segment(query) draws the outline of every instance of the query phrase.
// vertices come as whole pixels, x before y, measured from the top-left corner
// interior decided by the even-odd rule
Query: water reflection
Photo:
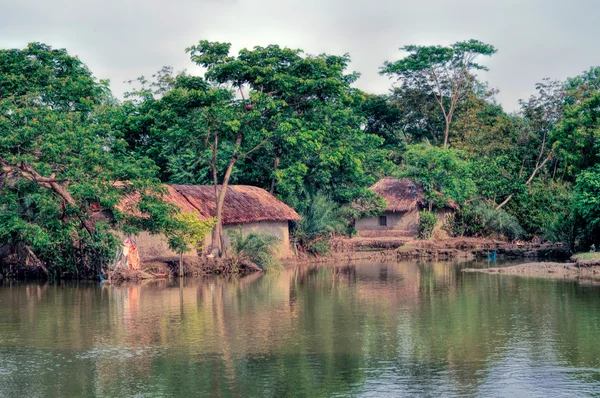
[[[363,263],[288,269],[278,274],[252,275],[242,278],[190,279],[115,286],[86,283],[26,284],[6,280],[0,288],[0,396],[122,396],[126,395],[177,396],[233,396],[452,395],[533,396],[585,394],[600,391],[600,291],[596,288],[569,282],[461,273],[459,263]]]

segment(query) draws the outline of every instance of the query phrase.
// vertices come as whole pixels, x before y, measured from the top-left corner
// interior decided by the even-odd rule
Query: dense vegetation
[[[497,235],[511,239],[539,237],[583,248],[600,244],[600,66],[563,82],[544,80],[536,86],[537,94],[521,101],[519,111],[506,113],[494,98],[495,93],[477,73],[486,70],[479,60],[496,52],[494,46],[473,40],[447,46],[406,46],[407,57],[385,63],[379,72],[392,78],[389,95],[372,95],[352,87],[359,75],[348,71],[349,55],[306,55],[300,50],[274,45],[243,50],[231,56],[229,44],[203,41],[187,49],[192,61],[205,69],[203,77],[164,68],[150,79],[138,78],[123,102],[112,97],[107,81],[97,80],[82,62],[65,51],[34,42],[24,49],[0,50],[0,254],[42,267],[49,274],[96,274],[112,255],[115,239],[110,230],[132,231],[140,228],[176,234],[178,222],[173,209],[160,201],[160,183],[201,184],[248,184],[265,188],[306,216],[296,229],[296,242],[307,251],[325,252],[329,235],[347,230],[348,221],[380,209],[383,204],[366,189],[384,175],[413,178],[422,185],[431,210],[454,201],[461,209],[447,229],[454,235]],[[141,198],[136,216],[119,210],[119,200],[136,191]],[[222,236],[222,206],[226,190],[219,190],[214,235]],[[109,219],[95,217],[99,208],[113,213]]]

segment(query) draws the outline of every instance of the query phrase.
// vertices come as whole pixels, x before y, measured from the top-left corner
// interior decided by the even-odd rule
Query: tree
[[[218,246],[222,235],[222,210],[227,188],[235,165],[238,161],[263,148],[268,150],[272,158],[272,170],[271,191],[275,192],[275,180],[280,176],[279,169],[285,146],[290,141],[311,145],[313,140],[318,140],[328,126],[323,126],[323,120],[319,120],[319,129],[309,125],[314,122],[310,115],[325,116],[325,124],[332,126],[337,119],[352,116],[344,114],[344,110],[336,111],[336,103],[350,92],[349,84],[356,80],[357,74],[344,75],[349,56],[302,56],[302,51],[284,48],[274,45],[266,47],[256,47],[252,50],[241,50],[237,57],[229,56],[230,44],[202,42],[188,49],[193,61],[207,69],[205,76],[208,81],[221,85],[225,84],[237,90],[239,98],[232,102],[229,109],[233,111],[229,121],[224,124],[232,129],[229,141],[232,147],[225,171],[219,185],[217,165],[220,139],[216,125],[209,128],[212,139],[206,141],[213,151],[211,164],[217,199],[215,241]],[[306,170],[306,164],[296,164],[296,170]],[[342,154],[338,151],[334,161],[339,162]],[[328,109],[332,111],[323,115],[321,109]]]
[[[105,82],[96,80],[83,63],[63,50],[56,50],[39,43],[32,43],[26,49],[0,50],[0,244],[7,244],[19,253],[23,262],[32,262],[48,273],[70,271],[77,275],[96,276],[110,255],[115,243],[107,222],[97,222],[94,215],[98,208],[115,211],[117,222],[129,219],[116,209],[118,203],[127,193],[137,191],[143,196],[142,205],[154,199],[159,200],[158,181],[154,176],[155,166],[145,158],[130,157],[126,143],[104,121],[105,111],[112,102]]]
[[[408,56],[400,60],[393,62],[386,61],[379,73],[397,78],[401,82],[404,89],[416,89],[425,93],[433,95],[444,117],[444,147],[448,147],[451,123],[458,105],[464,100],[475,78],[473,71],[488,69],[484,66],[475,62],[477,56],[492,56],[497,50],[492,46],[476,40],[455,43],[447,47],[439,46],[420,46],[412,45],[406,46],[400,49],[409,52]]]
[[[577,179],[575,195],[574,199],[575,209],[582,222],[582,226],[585,232],[584,237],[588,244],[600,244],[600,164],[596,164],[578,175]]]
[[[179,277],[183,277],[183,254],[192,250],[198,250],[202,249],[203,244],[205,237],[214,229],[215,220],[213,219],[202,221],[198,218],[198,214],[190,213],[181,213],[175,216],[175,224],[165,229],[164,233],[167,236],[170,248],[179,253]]]
[[[434,207],[442,207],[454,201],[460,205],[473,197],[478,192],[471,173],[471,165],[465,158],[465,152],[456,149],[435,147],[429,144],[416,144],[408,147],[403,157],[403,162],[396,175],[417,181],[423,188],[423,193],[429,204],[430,209]]]

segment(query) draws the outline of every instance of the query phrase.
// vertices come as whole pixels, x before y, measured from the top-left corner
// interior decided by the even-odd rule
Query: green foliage
[[[476,194],[477,189],[472,177],[470,163],[464,159],[464,151],[453,149],[436,147],[426,143],[408,146],[403,156],[404,162],[400,167],[397,176],[406,177],[418,182],[423,188],[425,197],[432,206],[440,208],[452,201],[462,204]]]
[[[7,244],[16,250],[23,247],[35,261],[46,266],[51,273],[69,272],[83,276],[95,276],[111,256],[116,240],[108,233],[109,225],[96,223],[94,217],[94,206],[116,213],[117,228],[126,227],[132,218],[120,214],[116,207],[125,194],[137,192],[143,197],[141,204],[157,199],[158,180],[154,178],[155,166],[145,158],[130,155],[125,140],[105,122],[112,102],[105,82],[98,82],[80,60],[67,54],[66,50],[54,50],[44,44],[34,43],[22,50],[0,50],[0,204],[3,221],[0,225],[0,245]],[[147,217],[146,225],[153,219]]]
[[[215,225],[215,220],[211,219],[206,221],[202,221],[198,219],[198,215],[193,213],[180,213],[175,216],[173,225],[169,226],[164,232],[168,239],[170,248],[176,252],[183,253],[193,250],[201,250],[205,237],[211,232]]]
[[[274,270],[282,268],[281,262],[277,259],[275,251],[275,246],[279,243],[279,239],[274,236],[260,233],[251,233],[244,235],[241,229],[237,230],[227,230],[231,241],[229,252],[229,257],[233,260],[235,267],[246,264],[256,265],[265,271]]]
[[[433,235],[434,230],[437,223],[437,218],[436,213],[427,210],[423,210],[419,212],[418,235],[419,239],[423,239],[425,240],[430,239]]]
[[[452,236],[485,237],[502,237],[513,240],[524,236],[525,232],[519,223],[516,217],[501,209],[498,209],[483,202],[478,201],[462,208],[447,217],[445,228]]]
[[[117,241],[109,231],[117,229],[129,234],[142,230],[167,233],[173,247],[183,251],[197,245],[207,228],[163,202],[161,183],[209,184],[226,182],[259,186],[272,192],[303,215],[293,234],[299,248],[310,253],[327,253],[332,235],[351,232],[352,220],[380,213],[386,204],[367,189],[385,174],[413,179],[422,186],[429,210],[457,203],[461,209],[449,218],[448,228],[454,236],[543,237],[584,249],[600,240],[600,66],[562,82],[544,80],[536,86],[537,93],[521,103],[519,113],[507,114],[494,99],[495,90],[477,79],[476,72],[487,69],[478,60],[497,51],[493,46],[471,39],[448,46],[406,46],[407,57],[384,65],[380,72],[401,81],[388,95],[370,95],[352,87],[359,74],[348,72],[349,55],[307,55],[301,50],[272,45],[241,50],[230,55],[231,44],[203,41],[187,49],[192,61],[205,70],[203,76],[194,76],[165,67],[150,79],[142,78],[123,104],[112,97],[106,81],[99,81],[77,57],[37,42],[22,49],[0,50],[0,244],[48,268],[50,273],[95,276],[110,257]],[[140,199],[133,210],[120,206],[124,197],[135,194]]]
[[[569,211],[557,214],[557,218],[545,229],[543,236],[546,239],[552,242],[561,242],[568,246],[571,251],[575,251],[577,244],[581,237],[581,232],[578,224],[578,219],[573,211],[570,208]]]
[[[582,244],[586,248],[591,244],[596,244],[600,243],[600,166],[598,164],[578,174],[577,181],[575,187],[574,205],[577,216],[580,218],[580,228],[583,232],[584,238]]]
[[[443,141],[444,147],[448,147],[450,128],[454,113],[473,88],[475,80],[474,71],[484,71],[488,68],[474,61],[480,56],[492,56],[497,50],[492,46],[476,40],[455,43],[447,47],[439,46],[420,46],[412,45],[406,46],[400,49],[409,53],[406,57],[394,62],[386,61],[380,72],[401,81],[403,91],[415,93],[414,89],[423,95],[417,95],[420,104],[434,104],[428,98],[433,98],[438,107],[437,113],[442,115],[445,127]],[[441,141],[434,132],[434,142]]]
[[[382,213],[386,209],[387,205],[384,199],[370,190],[365,189],[363,194],[354,201],[352,203],[341,206],[338,213],[341,218],[348,221],[350,223],[358,219],[366,217],[373,217]]]
[[[475,62],[476,56],[492,56],[497,50],[492,46],[476,40],[472,40],[461,42],[457,42],[447,47],[439,46],[423,46],[409,45],[400,49],[410,54],[406,57],[396,62],[386,62],[381,71],[382,74],[397,74],[406,79],[413,78],[416,73],[420,72],[424,72],[428,73],[433,70],[456,71],[463,68],[467,71],[472,70],[487,70],[486,67]],[[450,81],[444,81],[443,84],[450,84]]]
[[[325,191],[339,203],[349,203],[364,192],[390,164],[385,161],[385,151],[379,148],[383,140],[379,136],[361,130],[365,119],[354,111],[364,100],[362,93],[350,87],[357,75],[344,73],[350,61],[348,56],[321,55],[307,57],[302,51],[272,46],[241,50],[236,57],[228,54],[229,44],[202,42],[188,49],[193,61],[207,68],[204,78],[184,75],[165,77],[169,70],[158,73],[156,82],[148,84],[143,78],[144,87],[131,95],[139,100],[124,103],[124,112],[116,119],[127,140],[138,153],[151,157],[161,168],[161,178],[166,182],[193,184],[206,184],[214,182],[212,169],[216,168],[218,180],[222,181],[233,154],[237,151],[231,177],[231,183],[255,185],[271,190],[288,203],[295,207],[301,199],[304,188]],[[236,142],[239,133],[243,134],[239,147]],[[166,87],[159,82],[171,82]],[[231,92],[230,87],[237,89],[237,93]]]
[[[320,191],[315,194],[306,194],[306,201],[307,205],[299,211],[302,220],[296,223],[293,233],[293,237],[299,249],[310,254],[324,255],[329,252],[329,243],[332,236],[336,234],[341,234],[346,232],[347,224],[341,216],[339,210],[338,205],[325,194]]]

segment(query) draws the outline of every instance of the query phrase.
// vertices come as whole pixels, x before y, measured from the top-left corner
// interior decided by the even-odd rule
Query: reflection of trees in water
[[[187,279],[146,284],[105,287],[85,284],[64,286],[17,284],[0,287],[0,369],[11,357],[11,348],[20,346],[34,357],[42,351],[51,352],[49,360],[60,363],[64,371],[48,372],[43,364],[28,363],[39,376],[22,385],[22,395],[38,391],[45,395],[124,395],[138,392],[186,395],[263,395],[266,390],[275,395],[326,395],[355,393],[374,380],[406,386],[408,392],[419,393],[417,385],[429,388],[420,392],[475,394],[512,347],[526,348],[531,360],[540,363],[551,355],[576,368],[599,368],[600,348],[596,341],[600,328],[597,289],[567,283],[479,274],[464,274],[448,263],[404,263],[326,265],[288,269],[278,273],[235,278]],[[597,381],[598,372],[577,376],[586,381]],[[17,372],[10,381],[20,382]],[[11,341],[6,336],[18,336],[19,340]]]

